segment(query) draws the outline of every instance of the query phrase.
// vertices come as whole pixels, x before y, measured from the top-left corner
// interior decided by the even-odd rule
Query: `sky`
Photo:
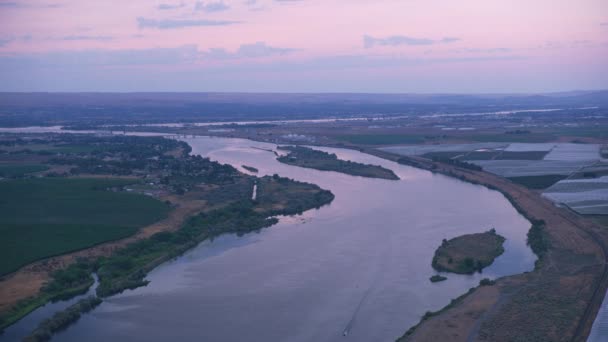
[[[103,91],[122,92],[145,91],[300,92],[433,93],[517,93],[608,89],[608,0],[221,0],[202,1],[180,0],[0,0],[0,91]]]

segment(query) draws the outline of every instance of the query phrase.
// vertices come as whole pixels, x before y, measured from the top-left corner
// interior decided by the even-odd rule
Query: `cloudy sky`
[[[485,92],[537,92],[608,88],[608,0],[222,0],[201,1],[183,0],[0,0],[0,91],[217,91],[278,92]]]

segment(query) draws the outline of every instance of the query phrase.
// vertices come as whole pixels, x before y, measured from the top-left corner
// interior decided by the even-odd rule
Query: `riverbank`
[[[135,234],[128,237],[37,261],[3,277],[0,281],[0,331],[32,311],[50,301],[68,298],[86,291],[93,281],[90,274],[98,271],[100,282],[97,292],[101,296],[108,296],[130,288],[145,285],[144,275],[158,265],[186,251],[205,239],[225,233],[243,234],[269,226],[277,222],[275,215],[294,215],[330,203],[334,197],[332,193],[312,184],[299,182],[276,175],[258,178],[243,174],[228,165],[223,165],[198,156],[188,156],[189,148],[185,143],[159,138],[117,137],[76,137],[63,135],[46,137],[49,142],[44,149],[55,148],[53,144],[76,140],[86,148],[73,149],[48,162],[70,165],[67,169],[78,182],[82,173],[93,173],[93,179],[121,174],[145,174],[147,184],[137,184],[126,189],[122,183],[109,191],[106,184],[85,189],[114,195],[137,196],[126,192],[141,192],[160,199],[159,203],[171,207],[169,217],[139,229]],[[83,214],[76,210],[62,210],[66,217],[73,218]],[[72,179],[66,175],[58,175],[48,181],[66,182]],[[24,147],[13,152],[31,155],[26,142]],[[251,199],[251,189],[254,183],[259,188],[255,199]],[[167,149],[157,148],[159,142],[172,148]],[[103,158],[102,154],[111,154],[114,158]],[[138,195],[147,200],[153,201],[149,197]],[[48,180],[43,177],[38,182]],[[129,149],[128,155],[122,152]],[[96,160],[91,163],[87,158]],[[96,164],[94,169],[89,164]]]
[[[37,308],[50,301],[54,297],[45,294],[42,290],[45,284],[52,280],[52,274],[59,270],[64,269],[82,259],[91,259],[110,256],[117,250],[121,249],[137,241],[147,239],[160,232],[176,230],[190,217],[208,208],[205,201],[196,198],[195,193],[190,193],[183,196],[169,195],[161,199],[172,202],[174,209],[169,213],[169,217],[140,229],[135,235],[115,241],[100,244],[90,248],[41,260],[28,265],[11,274],[4,277],[0,281],[0,314],[2,318],[0,322],[0,330],[10,325]],[[84,292],[92,283],[92,279],[77,285],[70,289],[66,289],[67,294]],[[67,297],[62,292],[61,297]]]
[[[360,259],[353,259],[353,255],[343,248],[341,252],[349,256],[348,261],[339,267],[333,268],[328,276],[332,279],[330,283],[324,284],[326,286],[334,283],[336,278],[343,279],[348,275],[340,273],[344,269],[348,274],[349,266],[356,260],[356,264],[360,265],[358,269],[363,272],[365,270],[374,270],[376,265],[377,260],[385,260],[385,255],[392,255],[392,252],[388,251],[386,247],[391,245],[390,241],[400,241],[401,247],[405,242],[413,240],[411,236],[404,239],[399,239],[400,235],[407,227],[402,227],[391,223],[391,220],[381,221],[382,217],[399,217],[403,220],[406,220],[414,215],[418,213],[422,213],[421,208],[423,206],[428,206],[433,204],[444,203],[439,205],[445,205],[452,202],[444,195],[450,195],[447,193],[437,196],[423,196],[425,190],[415,187],[408,186],[416,183],[416,181],[409,176],[419,175],[428,182],[432,178],[434,179],[432,184],[436,186],[441,185],[440,187],[447,186],[451,184],[457,185],[458,192],[449,192],[452,193],[461,193],[458,191],[462,191],[466,194],[475,196],[474,198],[478,198],[477,196],[484,198],[483,202],[475,201],[470,202],[475,203],[472,207],[465,205],[454,205],[462,210],[471,210],[467,216],[462,222],[466,222],[470,223],[474,218],[476,214],[475,210],[483,207],[487,204],[489,199],[499,199],[498,204],[501,208],[505,208],[511,218],[511,214],[515,214],[513,218],[517,219],[517,216],[510,207],[506,204],[504,200],[500,199],[498,194],[494,193],[487,197],[488,191],[478,187],[474,187],[455,181],[446,179],[445,177],[428,177],[427,173],[412,169],[411,168],[399,167],[395,165],[378,160],[374,158],[375,162],[381,162],[383,166],[390,167],[393,165],[395,170],[400,176],[404,175],[404,179],[408,179],[408,181],[400,182],[390,182],[374,180],[366,180],[359,177],[350,177],[331,172],[332,173],[319,173],[310,170],[296,173],[284,173],[292,175],[290,176],[297,179],[304,179],[309,182],[316,182],[316,178],[324,187],[334,189],[334,187],[339,189],[342,181],[346,189],[356,188],[353,184],[359,185],[358,182],[368,185],[362,188],[364,193],[367,194],[366,198],[359,199],[355,202],[361,203],[365,203],[365,208],[360,208],[358,204],[350,207],[359,209],[356,211],[350,211],[349,217],[351,213],[357,219],[351,220],[345,220],[344,229],[342,229],[338,241],[342,242],[354,234],[360,234],[370,229],[356,229],[359,227],[365,227],[367,222],[370,226],[379,222],[385,222],[379,230],[374,230],[374,234],[368,236],[364,239],[361,239],[367,241],[356,250],[365,249],[365,246],[372,245],[373,247],[373,251],[368,248],[364,258]],[[332,246],[331,243],[324,245],[327,238],[324,234],[327,232],[332,231],[339,228],[339,223],[337,226],[335,222],[322,229],[314,230],[315,226],[314,224],[307,227],[306,231],[310,231],[310,236],[323,236],[323,239],[319,239],[314,243],[315,257],[319,250],[327,250],[332,251],[322,264],[326,264],[330,262],[334,262],[336,253],[335,248],[341,246],[342,244]],[[241,155],[235,153],[235,158],[234,159],[222,157],[223,163],[230,163],[234,165],[241,165],[242,162],[247,162],[247,165],[253,165],[261,170],[261,172],[267,174],[270,169],[274,171],[277,166],[280,173],[282,174],[288,170],[297,169],[285,166],[278,165],[278,163],[271,168],[267,167],[274,161],[274,157],[268,156],[267,160],[257,162],[260,157],[259,155],[250,160],[256,160],[256,162],[243,160]],[[414,196],[415,200],[410,203],[410,208],[415,207],[417,203],[423,203],[411,212],[404,210],[398,206],[392,205],[389,203],[383,203],[379,200],[382,198],[386,198],[392,192],[389,190],[395,190],[400,189],[397,192],[393,191],[391,196],[387,198],[395,199],[399,198],[399,201],[391,200],[392,203],[402,203],[405,194],[419,194]],[[362,319],[368,322],[370,317],[366,313],[364,317],[361,312],[359,315],[357,327],[348,335],[361,334],[361,333],[368,334],[362,331],[364,330],[368,331],[370,336],[375,329],[370,329],[371,326],[366,325],[367,329],[362,329],[359,325],[364,326]],[[368,207],[372,209],[374,213],[382,212],[383,213],[392,213],[389,215],[384,215],[374,218],[373,221],[366,221],[366,215],[356,215],[362,212]],[[410,308],[402,310],[402,313],[411,314],[407,321],[412,323],[415,318],[416,313],[428,310],[430,306],[425,306],[414,309],[408,306]],[[398,321],[389,332],[390,336],[388,337],[393,337],[398,336],[401,332],[399,328],[403,323],[402,314],[396,315]],[[309,253],[305,250],[298,250],[299,246],[306,240],[294,239],[298,242],[289,247],[290,250],[295,250],[300,253],[295,254],[304,254]],[[455,297],[461,293],[465,293],[468,286],[472,286],[475,284],[471,284],[466,287],[457,286],[459,292],[449,292]],[[300,280],[306,282],[306,279],[315,278],[315,280],[318,276],[317,272],[320,270],[315,270],[315,272],[311,272]],[[348,278],[348,284],[342,284],[336,287],[342,291],[345,286],[349,286],[354,283],[351,278]],[[445,297],[434,301],[436,303],[447,303],[451,295],[449,294]],[[448,287],[462,279],[455,279],[458,277],[453,277],[448,284],[443,284],[444,287]],[[403,256],[407,255],[400,252],[396,252],[395,248],[395,256],[400,256],[395,259],[404,260]],[[420,264],[424,264],[425,269],[429,268],[428,263],[432,255],[427,258]],[[433,243],[436,241],[440,241],[441,236],[436,236],[427,242]],[[391,272],[382,272],[385,274],[399,274],[399,270],[391,269]],[[284,274],[293,268],[293,262],[290,262],[290,267],[281,271]],[[422,223],[423,228],[425,223],[413,221],[406,221],[417,226]],[[427,286],[428,282],[428,278],[424,276],[420,283],[424,282],[424,286]],[[270,298],[265,298],[263,302],[269,304],[272,303],[276,303],[276,301],[271,301]],[[332,321],[331,327],[329,327],[328,331],[340,324]],[[456,223],[457,219],[448,215],[445,217],[450,217],[450,222]],[[426,217],[422,214],[423,220],[426,223],[432,217]],[[281,235],[288,234],[290,230],[280,229],[282,230]],[[405,285],[402,283],[397,287],[401,288],[410,286],[412,284]],[[290,254],[288,251],[282,250],[281,256]],[[362,292],[366,290],[366,283],[364,280],[362,288]],[[488,227],[488,222],[479,225],[479,227]],[[353,194],[351,190],[345,192],[341,192],[341,194]],[[384,227],[399,227],[399,229],[384,229]],[[325,176],[332,181],[323,181],[323,177],[319,176]],[[387,207],[386,211],[378,211],[382,209],[388,205],[389,205],[390,211]],[[346,197],[353,198],[357,196],[350,196],[346,195],[340,197],[341,199]],[[312,220],[317,224],[322,222],[324,220]],[[238,321],[232,314],[231,316],[231,321]],[[469,194],[467,191],[471,189],[476,190],[475,192]],[[383,236],[391,236],[390,240],[384,239]],[[263,250],[272,250],[274,249],[267,246]],[[289,241],[281,239],[281,245]],[[395,276],[390,283],[395,283],[394,280],[399,277]],[[232,281],[231,282],[222,284],[222,287],[229,285]],[[328,302],[329,298],[324,298],[322,302]],[[376,301],[368,301],[366,307],[372,303]],[[85,325],[78,324],[87,328],[89,324],[82,323]],[[326,287],[329,289],[328,293],[332,294],[331,287]],[[336,209],[339,209],[343,202],[337,205]],[[435,298],[442,295],[435,292]],[[355,298],[355,302],[359,303],[360,298]],[[131,317],[136,322],[139,318],[137,317]],[[272,317],[268,312],[264,317]],[[395,318],[386,317],[386,319],[391,319],[395,322]],[[281,266],[278,265],[273,265],[273,269]],[[367,308],[365,312],[370,313],[370,308]],[[374,292],[372,288],[371,292],[371,296],[374,296]],[[204,305],[203,302],[197,302],[198,305]],[[371,311],[373,311],[380,308],[373,307]],[[243,259],[237,264],[242,265],[243,263]],[[380,287],[389,282],[383,284],[380,280]],[[265,263],[272,262],[272,260],[266,260]],[[319,284],[315,284],[316,287],[311,288],[319,288]],[[400,294],[400,292],[392,292],[396,295]],[[427,197],[437,197],[439,198],[430,199]],[[464,232],[458,232],[453,235],[461,234]],[[248,277],[247,283],[251,283],[251,281]],[[148,289],[141,289],[137,291],[145,291]],[[361,162],[370,162],[363,160],[358,160]],[[393,291],[398,290],[398,288],[392,288]],[[275,321],[279,317],[274,317],[273,321]],[[324,249],[321,247],[331,247],[331,248]],[[298,325],[307,323],[298,322]],[[245,258],[248,259],[253,259],[258,260],[257,258]],[[427,301],[426,305],[430,305],[431,303]],[[216,159],[220,154],[215,154]],[[251,190],[249,187],[248,194],[250,194]],[[445,290],[440,291],[445,295]],[[351,159],[344,156],[343,159]],[[340,217],[342,217],[344,212],[342,211]],[[244,253],[240,249],[238,253]],[[361,278],[353,278],[360,281]],[[374,261],[369,264],[366,262],[370,261]],[[246,143],[245,146],[249,146],[249,143]],[[248,247],[242,250],[249,250]],[[203,155],[208,155],[205,153],[200,153]],[[370,273],[369,275],[373,277],[374,275]],[[242,300],[246,298],[238,297]],[[165,305],[170,305],[170,303],[165,303]],[[233,292],[231,298],[235,295]],[[263,322],[259,322],[259,324],[264,324]],[[206,140],[204,144],[208,144]],[[235,160],[239,163],[235,164]],[[373,258],[369,258],[370,254]],[[356,293],[354,297],[358,297]],[[379,313],[383,311],[375,311]],[[314,177],[309,176],[314,174]],[[221,274],[218,275],[221,279]],[[248,300],[251,297],[247,296]],[[394,327],[397,327],[396,332]],[[435,190],[439,190],[436,187]],[[408,234],[405,234],[402,238]],[[310,257],[304,258],[309,259]]]
[[[405,164],[454,177],[470,183],[478,184],[500,191],[514,205],[516,209],[532,222],[542,222],[551,247],[544,253],[533,272],[500,278],[493,286],[484,286],[437,315],[425,320],[403,339],[410,341],[448,340],[461,341],[476,340],[481,341],[530,339],[561,341],[583,341],[588,335],[608,285],[608,277],[606,265],[606,249],[608,238],[606,232],[593,222],[562,208],[558,208],[535,192],[502,178],[486,172],[473,170],[416,157],[405,157],[375,149],[361,148],[362,152]]]
[[[75,287],[82,290],[74,293],[82,293],[91,285],[90,272],[97,272],[99,276],[98,297],[107,297],[121,292],[125,290],[147,285],[146,274],[159,265],[182,254],[207,239],[228,233],[246,234],[275,224],[278,220],[274,217],[278,215],[295,215],[314,208],[318,208],[331,202],[334,198],[332,193],[315,185],[296,181],[274,175],[258,178],[259,196],[256,200],[245,198],[190,217],[178,230],[166,230],[155,233],[146,238],[133,241],[121,248],[117,248],[101,260],[90,257],[85,261],[81,260],[60,271],[70,275],[69,279],[81,285]],[[41,293],[44,293],[17,305],[3,317],[3,327],[8,326],[34,309],[55,297],[45,294],[54,288],[64,297],[69,297],[72,285],[67,290],[62,288],[65,284],[57,284],[57,270]],[[86,272],[76,272],[81,269]]]
[[[150,239],[139,241],[118,251],[109,258],[102,261],[97,271],[101,282],[96,293],[102,297],[107,297],[121,292],[125,290],[147,285],[145,278],[148,272],[168,260],[177,257],[207,239],[230,233],[242,235],[274,225],[279,221],[275,216],[284,215],[286,216],[300,214],[308,210],[329,204],[334,198],[333,194],[314,185],[276,176],[266,176],[258,179],[258,195],[256,200],[246,198],[237,200],[218,209],[204,212],[192,217],[177,231],[156,233]]]

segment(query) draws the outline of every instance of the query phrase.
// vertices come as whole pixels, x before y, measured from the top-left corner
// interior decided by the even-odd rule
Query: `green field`
[[[554,141],[557,137],[556,135],[548,133],[543,133],[540,132],[528,134],[518,135],[500,133],[492,134],[475,134],[467,136],[462,136],[461,138],[471,141],[484,142],[511,142],[534,143],[538,143]]]
[[[5,180],[0,182],[0,235],[0,276],[16,270],[22,266],[39,259],[89,247],[107,241],[119,239],[133,234],[137,229],[166,217],[170,207],[159,201],[143,195],[106,190],[113,187],[120,187],[133,182],[132,180],[112,179],[84,179],[41,178],[37,179]]]
[[[395,134],[362,134],[360,135],[343,135],[336,137],[340,140],[346,141],[354,144],[375,145],[407,144],[414,144],[421,143],[425,141],[424,137],[420,136],[409,135]]]
[[[33,164],[27,165],[19,164],[17,165],[0,165],[0,177],[4,177],[6,178],[22,176],[29,173],[44,171],[50,169],[47,166],[39,164]]]
[[[56,153],[71,154],[90,153],[96,151],[103,151],[108,149],[108,146],[89,144],[28,144],[24,145],[17,145],[10,150],[16,151],[20,151],[22,152],[27,150],[35,152],[49,152],[54,154]]]

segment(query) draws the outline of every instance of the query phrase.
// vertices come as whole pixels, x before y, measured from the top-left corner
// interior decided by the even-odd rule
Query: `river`
[[[313,183],[333,192],[337,196],[332,204],[296,217],[282,217],[277,225],[242,237],[227,235],[202,243],[181,257],[160,266],[148,275],[149,285],[108,298],[97,309],[85,315],[74,325],[54,337],[52,341],[204,341],[392,341],[417,322],[426,311],[438,310],[486,277],[493,278],[532,270],[536,257],[526,245],[526,234],[530,225],[499,192],[350,150],[321,148],[344,159],[381,165],[394,171],[402,179],[398,181],[365,178],[296,167],[277,162],[273,153],[260,149],[275,149],[275,145],[239,139],[197,137],[182,139],[191,145],[194,153],[240,168],[243,164],[257,168],[260,176],[275,174]],[[481,274],[469,275],[448,274],[446,282],[430,283],[429,277],[435,273],[431,267],[433,253],[443,239],[469,233],[483,232],[491,228],[506,237],[505,253]]]

